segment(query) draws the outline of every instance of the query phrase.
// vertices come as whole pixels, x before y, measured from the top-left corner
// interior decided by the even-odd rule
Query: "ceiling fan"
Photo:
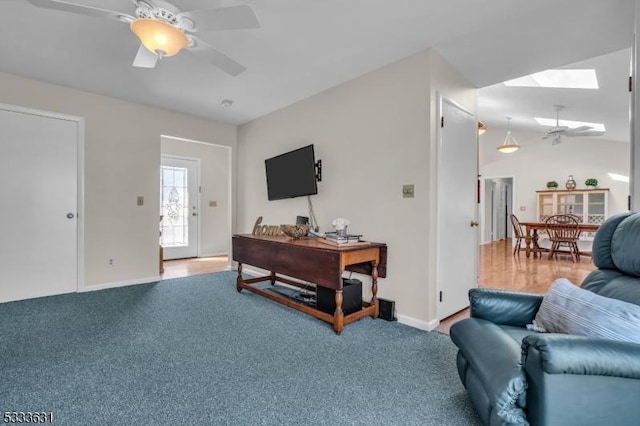
[[[601,136],[605,134],[605,131],[595,130],[594,131],[592,126],[588,126],[586,125],[574,128],[570,128],[567,126],[560,126],[559,119],[559,112],[566,107],[559,105],[554,105],[554,109],[556,110],[556,126],[547,130],[546,135],[541,139],[552,139],[552,145],[556,145],[562,142],[562,137],[565,136],[571,137],[586,136]]]
[[[132,32],[140,39],[141,43],[133,63],[133,67],[154,68],[159,59],[172,56],[184,49],[205,60],[234,77],[244,71],[245,67],[194,35],[209,31],[259,28],[260,25],[252,8],[248,5],[242,5],[187,11],[183,12],[166,0],[132,0],[136,10],[131,14],[102,9],[60,0],[26,0],[33,5],[44,8],[90,16],[107,18],[129,24]]]

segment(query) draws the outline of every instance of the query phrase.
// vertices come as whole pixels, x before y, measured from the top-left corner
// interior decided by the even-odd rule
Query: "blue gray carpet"
[[[336,336],[328,324],[245,291],[235,292],[235,272],[226,272],[87,293],[73,294],[0,304],[0,411],[53,412],[54,424],[63,425],[182,425],[186,424],[237,425],[480,425],[455,371],[455,348],[447,336],[432,332],[423,332],[397,323],[367,318],[346,326],[342,336]]]

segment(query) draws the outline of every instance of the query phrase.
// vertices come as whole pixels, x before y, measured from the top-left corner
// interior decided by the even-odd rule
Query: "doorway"
[[[199,169],[196,188],[190,191],[195,191],[197,198],[196,208],[193,209],[194,204],[190,203],[186,213],[192,220],[196,218],[197,232],[197,251],[188,255],[182,254],[178,256],[162,256],[167,260],[171,259],[195,257],[199,259],[226,256],[230,254],[232,227],[232,151],[231,147],[220,145],[210,142],[205,142],[165,135],[161,135],[161,156],[173,158],[197,161]]]
[[[0,144],[2,148],[0,159],[0,180],[3,184],[2,195],[3,207],[0,211],[0,221],[3,225],[3,233],[0,239],[0,302],[6,302],[73,292],[77,291],[81,281],[80,264],[82,241],[82,190],[81,186],[83,122],[81,118],[15,107],[4,107],[0,105]]]
[[[513,195],[514,177],[488,177],[483,179],[483,192],[481,208],[483,218],[481,226],[482,244],[490,243],[490,242],[503,240],[512,237],[512,228],[510,220],[510,215],[513,211]]]

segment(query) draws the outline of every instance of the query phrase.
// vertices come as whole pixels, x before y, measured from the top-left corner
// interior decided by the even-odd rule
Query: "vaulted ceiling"
[[[248,1],[210,0],[174,0],[173,4],[183,11],[243,4],[251,4],[262,26],[256,29],[215,31],[199,35],[210,44],[245,66],[247,70],[234,78],[186,51],[162,60],[152,69],[133,68],[131,64],[140,44],[125,23],[36,7],[25,0],[0,0],[0,71],[235,124],[244,123],[424,49],[433,48],[481,90],[479,117],[490,125],[503,123],[506,115],[514,117],[513,126],[530,126],[527,116],[553,116],[553,103],[567,105],[566,119],[607,123],[608,135],[613,139],[622,137],[625,119],[628,139],[628,104],[624,104],[629,53],[633,34],[634,0],[585,1],[581,0],[458,0],[436,1],[414,0],[252,0]],[[597,65],[602,89],[588,94],[566,89],[505,90],[503,85],[489,87],[505,80],[550,68],[565,67],[575,63],[581,66]],[[75,3],[133,14],[135,7],[132,0],[65,0]],[[230,109],[220,105],[223,99],[234,100]],[[624,82],[615,83],[622,75]]]

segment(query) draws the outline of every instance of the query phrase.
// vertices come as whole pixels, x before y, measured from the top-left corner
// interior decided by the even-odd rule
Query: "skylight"
[[[590,130],[601,131],[606,131],[605,125],[602,123],[593,123],[577,121],[565,120],[560,119],[559,122],[559,126],[565,126],[571,129],[583,126],[589,126],[593,128]],[[545,126],[554,127],[556,126],[556,118],[543,118],[535,117],[534,119],[541,125]]]
[[[504,82],[505,86],[518,87],[535,87],[558,88],[599,89],[596,73],[594,69],[552,69]]]
[[[628,176],[612,173],[608,173],[608,174],[613,180],[618,181],[629,183],[630,180]]]

